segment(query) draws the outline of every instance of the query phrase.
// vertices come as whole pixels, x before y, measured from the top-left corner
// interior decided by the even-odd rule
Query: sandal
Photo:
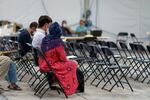
[[[21,91],[22,90],[18,85],[12,86],[9,85],[8,88],[12,90],[16,90]]]

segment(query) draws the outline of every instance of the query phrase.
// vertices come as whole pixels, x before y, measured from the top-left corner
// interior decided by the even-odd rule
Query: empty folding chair
[[[138,40],[138,39],[134,33],[130,33],[131,38],[133,42],[133,43],[142,44],[143,42]]]
[[[136,78],[137,81],[141,76],[143,76],[145,77],[142,77],[142,81],[140,82],[144,82],[149,76],[150,70],[149,66],[150,64],[150,58],[144,46],[140,44],[137,44],[138,53],[140,57],[142,62],[143,62],[143,66],[141,71],[141,75],[140,73]],[[142,75],[142,74],[143,74],[144,75]]]
[[[115,59],[114,54],[109,48],[103,47],[101,48],[105,58],[105,62],[106,61],[109,63],[106,63],[106,67],[107,65],[108,69],[107,75],[111,75],[110,76],[106,83],[103,85],[102,89],[106,89],[106,90],[110,91],[116,86],[120,84],[122,88],[124,88],[123,83],[126,83],[129,87],[131,90],[132,92],[133,90],[129,82],[128,81],[127,77],[126,76],[127,71],[129,70],[130,66],[127,66],[122,63],[121,64],[119,63],[118,62],[116,58]],[[105,88],[108,83],[112,81],[113,79],[114,83],[110,89],[109,90]],[[113,62],[116,64],[111,64],[111,62]]]
[[[95,54],[96,52],[95,60],[96,58],[95,62],[96,60],[95,65],[96,67],[93,71],[93,72],[90,73],[92,74],[94,72],[96,73],[94,78],[93,79],[91,83],[91,85],[95,85],[97,87],[103,80],[105,83],[107,79],[108,81],[108,76],[107,75],[108,67],[107,69],[106,63],[109,63],[104,60],[104,56],[101,50],[101,47],[96,45],[90,45],[90,47]],[[112,83],[110,82],[109,82],[110,84]],[[110,63],[113,64],[115,63]],[[107,78],[104,78],[105,77]]]
[[[84,57],[82,50],[84,49],[81,48],[79,43],[75,42],[70,42],[70,48],[74,51],[74,55],[78,58],[75,59],[78,63],[79,68],[83,71],[81,72],[84,72],[86,70],[84,66],[86,64],[85,55]]]
[[[145,46],[147,47],[148,55],[150,54],[150,46],[149,45]],[[148,85],[150,83],[150,79],[147,83]]]
[[[126,32],[119,32],[117,36],[116,43],[117,44],[120,42],[126,43],[127,44],[128,37],[128,33]]]
[[[133,55],[131,50],[129,50],[126,44],[122,42],[119,42],[121,48],[123,52],[121,53],[124,53],[124,57],[126,60],[126,64],[129,66],[131,66],[128,73],[127,74],[127,75],[130,74],[130,78],[134,71],[137,77],[138,73],[134,70],[136,70],[135,66],[139,63],[137,62],[136,61],[136,57]]]
[[[97,61],[96,57],[96,53],[92,50],[88,44],[80,43],[80,47],[82,50],[81,51],[84,56],[85,60],[85,62],[88,64],[85,68],[84,66],[85,69],[84,74],[86,78],[85,77],[85,81],[89,79],[88,78],[93,74],[96,75],[95,71],[94,71],[96,66],[95,65],[95,64]]]
[[[132,75],[130,76],[132,77],[136,71],[138,74],[136,77],[135,75],[135,80],[138,80],[139,79],[139,75],[142,76],[144,78],[146,73],[144,73],[141,71],[145,69],[143,68],[146,68],[147,64],[146,65],[147,62],[143,57],[140,52],[140,49],[138,48],[138,44],[130,43],[129,44],[132,50],[135,57],[135,61],[138,63],[135,65],[134,64],[134,69],[135,69]]]

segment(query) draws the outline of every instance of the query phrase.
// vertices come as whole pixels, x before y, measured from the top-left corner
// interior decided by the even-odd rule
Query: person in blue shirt
[[[79,23],[79,25],[76,29],[76,31],[79,35],[83,35],[81,34],[85,35],[85,33],[86,33],[88,29],[85,25],[85,21],[81,19]]]
[[[20,43],[20,47],[21,51],[20,49],[20,54],[23,56],[28,52],[31,50],[31,46],[30,48],[26,43],[32,43],[32,38],[33,34],[36,30],[36,29],[38,26],[37,22],[32,22],[29,27],[30,28],[26,29],[20,30],[20,33],[18,37],[18,42]]]

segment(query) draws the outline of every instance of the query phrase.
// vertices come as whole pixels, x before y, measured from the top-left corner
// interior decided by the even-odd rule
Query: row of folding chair
[[[135,67],[134,65],[135,72],[134,70],[133,75],[136,71],[137,73],[137,74],[135,78],[135,80],[141,81],[142,82],[146,81],[147,78],[148,80],[149,74],[149,70],[150,72],[149,68],[150,60],[149,55],[147,51],[143,45],[139,44],[130,43],[130,46],[133,52],[134,57],[134,61],[137,63]]]
[[[73,50],[74,51],[78,50],[78,54],[80,52],[81,54],[76,56],[78,57],[77,58],[81,56],[84,58],[85,63],[87,63],[87,66],[80,66],[78,67],[82,67],[83,71],[86,78],[85,78],[86,80],[93,75],[94,77],[94,78],[91,83],[92,84],[94,84],[96,80],[97,81],[99,82],[95,85],[97,86],[103,81],[105,83],[102,88],[102,89],[106,89],[105,88],[108,83],[112,85],[112,87],[108,90],[111,91],[114,87],[115,86],[122,86],[120,87],[124,88],[122,80],[124,78],[126,82],[129,86],[132,92],[133,90],[126,77],[126,73],[128,72],[129,68],[124,62],[123,64],[125,65],[120,65],[120,61],[121,57],[120,55],[118,56],[111,51],[107,44],[107,42],[105,45],[105,42],[101,44],[100,45],[100,41],[94,41],[97,42],[93,45],[86,43],[85,45],[85,41],[81,43],[79,43],[73,42],[74,45],[78,45],[78,48],[74,47]],[[109,46],[112,46],[111,42],[109,42],[110,44]],[[113,50],[115,49],[113,48],[112,48]],[[101,45],[103,44],[104,46]],[[114,56],[114,60],[113,58]],[[112,61],[113,60],[115,61]]]
[[[94,58],[93,60],[91,53],[92,54],[90,49],[89,51],[89,49],[85,44],[84,46],[84,42],[80,43],[82,42],[77,42],[73,41],[75,42],[67,42],[66,44],[68,49],[69,47],[70,51],[71,53],[72,51],[71,55],[73,55],[77,57],[72,60],[76,60],[78,63],[79,67],[82,71],[85,77],[86,77],[85,80],[86,81],[89,77],[89,73],[91,70],[95,70],[90,68],[94,68],[94,60],[93,62]]]
[[[124,57],[122,56],[120,51],[117,46],[114,42],[108,41],[107,43],[104,41],[102,41],[102,43],[101,43],[99,48],[97,48],[97,50],[101,56],[101,57],[103,60],[105,64],[105,70],[103,72],[105,71],[106,74],[105,77],[100,80],[96,86],[98,86],[102,80],[106,78],[107,79],[108,79],[102,88],[103,90],[108,83],[113,84],[111,81],[113,80],[114,81],[114,85],[112,85],[112,87],[108,90],[111,91],[114,87],[115,86],[119,86],[119,83],[121,87],[124,88],[123,84],[125,80],[125,83],[127,83],[131,90],[132,92],[133,90],[129,82],[128,83],[127,75],[128,70],[129,72],[130,65],[129,67],[125,61]],[[97,41],[100,43],[101,41]],[[124,79],[122,82],[123,77]],[[109,76],[109,73],[111,75]],[[92,83],[94,81],[93,79]],[[111,77],[112,78],[108,78],[110,77]]]

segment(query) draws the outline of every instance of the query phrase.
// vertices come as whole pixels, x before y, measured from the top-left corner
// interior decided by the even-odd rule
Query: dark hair
[[[48,16],[47,15],[44,15],[40,16],[40,17],[38,21],[39,25],[39,27],[43,27],[45,23],[52,23],[52,19]]]
[[[32,22],[29,27],[31,28],[35,27],[36,29],[38,27],[38,23],[36,22]]]

